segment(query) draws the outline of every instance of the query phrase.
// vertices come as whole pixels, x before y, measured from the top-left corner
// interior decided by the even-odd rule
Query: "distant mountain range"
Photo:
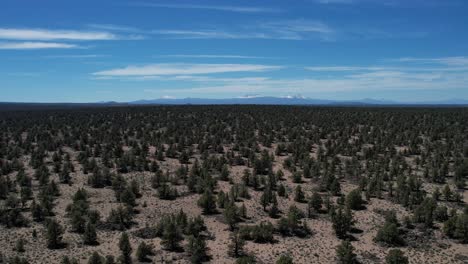
[[[171,99],[165,98],[146,100],[141,100],[128,102],[127,104],[134,105],[234,105],[232,104],[247,105],[251,104],[254,105],[464,105],[468,106],[468,100],[457,99],[438,101],[425,101],[403,102],[384,100],[369,99],[369,98],[358,100],[330,100],[307,98],[299,96],[278,97],[260,96],[256,96],[254,97],[247,97],[233,98],[217,99],[195,98]]]
[[[54,109],[75,108],[96,107],[119,106],[156,105],[289,105],[332,106],[423,106],[457,106],[468,107],[468,100],[462,99],[458,99],[435,101],[424,101],[404,102],[384,100],[369,99],[369,98],[358,100],[334,100],[316,99],[299,96],[276,97],[266,96],[244,96],[246,97],[218,99],[196,98],[171,99],[165,98],[146,100],[142,100],[126,102],[104,101],[92,103],[39,103],[5,102],[0,102],[0,111],[34,110],[37,109]]]

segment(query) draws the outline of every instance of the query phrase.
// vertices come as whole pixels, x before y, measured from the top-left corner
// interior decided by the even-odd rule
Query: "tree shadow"
[[[363,233],[363,230],[355,227],[353,227],[350,229],[350,233],[355,234],[359,234]]]

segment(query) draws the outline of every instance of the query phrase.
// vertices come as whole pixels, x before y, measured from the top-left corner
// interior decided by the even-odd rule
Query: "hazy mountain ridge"
[[[297,96],[289,97],[256,96],[254,97],[245,97],[217,99],[201,98],[185,98],[175,99],[165,98],[131,101],[127,102],[105,101],[90,103],[71,103],[61,102],[51,103],[29,102],[0,102],[0,110],[6,110],[10,111],[21,110],[50,109],[76,108],[91,107],[122,106],[157,105],[273,105],[332,106],[464,106],[468,106],[468,100],[462,99],[455,99],[436,101],[426,101],[404,102],[373,99],[367,98],[359,100],[333,100],[308,98]]]
[[[438,101],[424,101],[404,102],[385,100],[380,100],[367,98],[359,100],[336,100],[318,99],[299,97],[276,97],[266,96],[262,97],[257,97],[227,98],[220,99],[192,98],[170,99],[165,98],[146,100],[141,100],[128,102],[128,104],[135,105],[167,104],[177,105],[192,104],[196,105],[211,104],[247,104],[270,105],[468,105],[468,100],[458,99],[454,99]]]

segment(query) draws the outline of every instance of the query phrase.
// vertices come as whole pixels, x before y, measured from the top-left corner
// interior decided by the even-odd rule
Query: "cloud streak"
[[[211,54],[213,55],[207,54],[171,54],[167,55],[159,55],[154,57],[160,57],[181,58],[197,58],[216,59],[220,58],[231,59],[262,59],[271,58],[269,57],[254,56],[236,55],[216,54]]]
[[[137,3],[131,3],[136,6],[151,7],[161,8],[184,9],[198,9],[207,10],[222,11],[242,13],[275,13],[282,11],[278,9],[263,7],[245,6],[235,6],[213,5],[206,5],[184,4],[163,4],[143,2],[139,2]]]
[[[218,71],[185,69],[162,74],[149,74],[142,76],[127,72],[124,76],[127,80],[152,81],[164,82],[164,86],[169,82],[172,89],[150,89],[156,94],[172,95],[179,97],[183,97],[188,94],[204,97],[235,97],[240,94],[253,93],[267,95],[290,94],[301,94],[313,97],[320,96],[327,93],[356,92],[396,91],[442,91],[446,89],[462,89],[468,86],[468,68],[463,66],[437,67],[430,68],[422,67],[377,66],[317,66],[313,67],[304,67],[311,72],[302,78],[280,78],[269,76],[243,77],[237,78],[208,75]],[[460,65],[465,61],[458,59],[464,57],[456,57],[457,59],[440,58],[435,61]],[[266,72],[272,69],[258,68],[258,72]],[[256,70],[244,68],[240,72],[250,72]],[[321,72],[332,72],[331,76]],[[205,68],[204,63],[197,67]],[[119,71],[116,76],[123,76]],[[252,65],[249,67],[256,67],[259,65]],[[230,66],[220,68],[232,68]]]
[[[386,68],[382,67],[367,67],[347,66],[333,66],[329,67],[325,66],[319,66],[317,67],[305,67],[306,70],[320,72],[337,72],[356,71],[361,71],[365,70],[370,71],[383,70]]]
[[[403,62],[417,63],[430,64],[441,64],[451,66],[468,66],[468,57],[465,57],[459,56],[457,57],[452,57],[432,58],[415,58],[409,57],[397,59],[396,61]]]
[[[52,42],[0,42],[0,50],[26,50],[47,49],[63,49],[80,48],[80,46],[73,44],[60,43]]]
[[[402,7],[407,8],[411,7],[412,8],[431,7],[448,6],[454,6],[458,5],[463,1],[453,0],[446,0],[442,1],[436,0],[410,0],[412,1],[404,0],[314,0],[312,1],[318,4],[331,5],[347,4],[345,5],[360,4],[367,4],[382,5],[388,7],[393,7],[397,8],[397,7],[401,8]]]
[[[173,75],[212,74],[221,73],[244,72],[261,72],[275,70],[283,68],[279,66],[249,64],[150,64],[152,65],[138,66],[129,66],[122,68],[112,69],[93,73],[94,76],[107,77],[137,77],[150,76]]]
[[[438,90],[460,88],[468,86],[468,80],[465,76],[466,73],[458,74],[446,74],[438,72],[422,74],[418,74],[402,72],[395,72],[379,71],[367,74],[354,74],[331,78],[315,78],[291,79],[255,78],[248,80],[225,80],[218,83],[213,80],[214,85],[210,82],[202,82],[195,84],[191,88],[173,89],[163,89],[159,91],[164,94],[169,94],[182,97],[187,94],[196,94],[200,96],[210,96],[214,95],[224,97],[237,96],[244,93],[257,93],[267,95],[282,93],[283,94],[300,94],[308,96],[319,96],[324,93],[349,92],[366,92],[385,91]]]
[[[322,4],[348,4],[355,3],[355,0],[315,0],[315,2]]]
[[[95,58],[106,57],[109,55],[91,54],[68,54],[64,55],[55,55],[43,56],[43,58],[54,59],[84,59]]]
[[[167,29],[162,30],[153,30],[152,33],[155,34],[163,35],[169,38],[178,39],[268,39],[273,37],[263,33],[235,32],[226,31],[206,29],[196,30],[189,30]]]
[[[85,41],[108,40],[114,40],[118,38],[117,36],[113,34],[108,32],[86,31],[62,30],[33,29],[2,28],[0,28],[0,39],[19,40],[26,40],[49,41],[62,40]]]
[[[298,19],[294,20],[287,20],[264,22],[253,25],[245,25],[240,29],[222,30],[224,29],[201,29],[197,30],[191,29],[187,30],[183,29],[164,29],[151,31],[154,34],[163,35],[170,38],[187,39],[270,39],[293,40],[300,40],[314,38],[318,38],[322,40],[331,40],[335,38],[335,30],[326,24],[320,21],[307,20],[303,19]]]

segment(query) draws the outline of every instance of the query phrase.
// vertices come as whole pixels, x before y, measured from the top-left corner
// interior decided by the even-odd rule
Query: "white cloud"
[[[328,24],[318,20],[302,19],[290,19],[292,20],[259,21],[255,24],[244,24],[240,23],[223,28],[217,25],[207,26],[203,28],[171,28],[151,30],[148,34],[160,35],[167,38],[174,39],[265,39],[288,40],[303,40],[316,39],[324,41],[333,41],[347,39],[362,39],[366,40],[373,39],[418,38],[426,37],[428,33],[423,31],[396,31],[379,29],[368,25],[350,24],[345,25],[341,28],[337,29]]]
[[[394,66],[318,66],[304,67],[304,69],[315,72],[346,72],[369,71],[394,71],[417,72],[453,72],[468,71],[468,64],[465,66],[462,61],[454,62],[456,61],[442,65],[445,67],[441,67],[441,65],[435,65],[431,67],[423,67],[412,65],[400,66],[402,65]],[[435,62],[429,62],[432,63],[437,63]]]
[[[254,25],[245,25],[240,29],[233,29],[229,30],[217,29],[185,30],[177,29],[165,29],[152,31],[152,33],[167,36],[172,38],[187,39],[272,39],[295,40],[299,40],[311,38],[318,38],[322,40],[333,40],[335,37],[335,30],[323,22],[301,19],[295,20],[286,20],[258,23]]]
[[[467,87],[468,83],[468,79],[461,74],[453,75],[444,75],[439,73],[414,75],[414,74],[391,72],[380,72],[376,74],[366,75],[358,75],[338,77],[329,79],[325,78],[283,79],[259,79],[258,81],[244,82],[235,80],[217,85],[209,85],[209,83],[201,83],[189,88],[175,89],[162,89],[159,93],[169,93],[183,97],[188,94],[200,96],[206,96],[210,97],[213,95],[224,97],[231,96],[237,96],[244,93],[269,94],[287,93],[292,94],[301,94],[311,97],[317,97],[324,93],[348,92],[383,91],[390,91],[429,90],[438,90]]]
[[[324,23],[319,21],[315,21],[302,19],[293,20],[277,21],[273,22],[263,23],[261,27],[268,28],[273,31],[282,32],[294,32],[298,33],[303,32],[312,32],[316,33],[329,34],[334,32],[334,30]]]
[[[37,40],[42,41],[65,40],[83,41],[104,40],[112,40],[117,39],[117,36],[111,33],[107,32],[80,31],[68,30],[57,30],[35,29],[28,29],[6,28],[0,28],[0,39],[19,40]]]
[[[176,99],[176,97],[168,95],[165,95],[161,96],[161,99]]]
[[[80,48],[80,46],[73,44],[60,43],[48,42],[0,42],[0,50],[24,50],[45,49],[61,49]]]
[[[121,35],[115,36],[115,39],[124,40],[141,40],[146,39],[146,35],[150,34],[150,32],[137,28],[128,26],[109,24],[88,24],[87,26],[90,28],[112,32],[123,32],[128,34],[126,35]]]
[[[377,70],[382,70],[386,68],[382,67],[367,67],[347,66],[329,66],[331,67],[324,66],[320,66],[318,67],[306,67],[304,68],[311,71],[324,72],[336,72],[353,71],[357,71],[368,70],[372,71]]]
[[[96,76],[107,76],[116,77],[120,76],[124,77],[139,76],[149,76],[172,75],[210,74],[217,73],[240,72],[259,72],[280,69],[280,66],[245,64],[151,64],[153,65],[137,66],[130,66],[123,68],[113,69],[92,73]]]
[[[291,94],[302,94],[309,97],[319,97],[327,93],[356,92],[395,91],[407,91],[424,90],[443,91],[447,89],[463,89],[468,87],[468,68],[465,64],[465,57],[446,57],[444,58],[423,59],[405,58],[396,60],[399,64],[371,66],[322,66],[304,67],[310,72],[302,77],[290,78],[276,77],[269,71],[283,68],[278,66],[247,64],[158,64],[142,66],[132,66],[93,73],[97,79],[122,79],[130,81],[145,81],[154,83],[169,88],[158,89],[154,88],[150,89],[155,95],[172,95],[185,98],[187,95],[203,97],[237,97],[241,94],[257,94],[268,95]],[[239,78],[220,76],[215,74],[230,72],[246,73],[259,72],[267,76],[253,76],[249,75]],[[427,68],[425,63],[437,64]],[[418,62],[413,65],[404,65],[409,62]]]
[[[397,59],[397,61],[402,62],[413,62],[417,63],[436,64],[441,64],[451,66],[468,66],[468,57],[459,56],[457,57],[451,57],[431,58],[415,58],[409,57]]]
[[[236,97],[239,98],[244,98],[248,99],[250,98],[254,98],[263,97],[259,94],[247,94],[245,95]]]
[[[91,28],[102,30],[110,31],[114,31],[131,32],[138,33],[138,32],[142,33],[145,32],[137,28],[128,26],[111,24],[88,24],[87,26]]]
[[[237,6],[212,5],[206,5],[184,4],[163,4],[143,2],[137,3],[132,3],[133,5],[149,7],[169,8],[184,9],[202,9],[206,10],[225,11],[231,12],[248,13],[265,13],[280,12],[280,10],[272,8],[262,7]]]
[[[458,4],[458,0],[446,0],[442,1],[438,0],[410,0],[412,1],[404,0],[312,0],[315,2],[321,4],[373,4],[386,6],[391,7],[426,7],[449,6],[453,6]]]
[[[156,94],[171,94],[176,96],[185,97],[189,94],[193,96],[208,97],[236,97],[240,94],[260,94],[267,95],[290,94],[302,94],[309,97],[319,97],[326,93],[353,92],[398,91],[431,90],[443,91],[445,89],[461,89],[468,86],[468,69],[460,72],[449,72],[442,70],[436,70],[423,72],[396,70],[379,69],[370,71],[345,71],[339,76],[330,76],[295,78],[256,77],[232,78],[201,76],[172,76],[162,79],[166,81],[173,81],[172,89],[151,89]]]
[[[219,30],[175,30],[170,29],[166,30],[155,30],[151,33],[157,34],[164,35],[168,36],[172,38],[185,39],[263,39],[272,38],[272,37],[263,33],[236,32],[223,31]]]
[[[96,58],[105,57],[109,55],[90,54],[67,54],[65,55],[55,55],[43,56],[43,58],[56,59],[60,59],[64,58],[64,59],[68,58],[73,59],[79,59]]]
[[[172,54],[168,55],[159,55],[154,57],[163,57],[182,58],[202,58],[215,59],[219,58],[234,59],[259,59],[270,58],[268,57],[253,56],[235,55],[231,55],[215,54],[211,55],[207,54]]]
[[[355,1],[353,0],[315,0],[315,2],[322,4],[348,4],[355,3]]]

